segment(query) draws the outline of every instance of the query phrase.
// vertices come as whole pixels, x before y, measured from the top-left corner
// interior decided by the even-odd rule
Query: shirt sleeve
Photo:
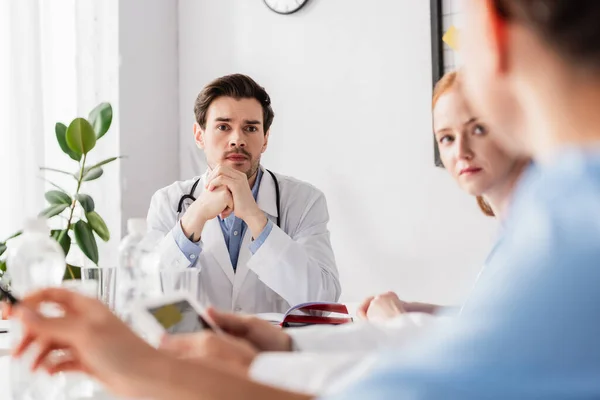
[[[266,240],[271,232],[273,228],[273,222],[269,220],[268,221],[260,235],[255,240],[250,243],[249,247],[252,254],[255,254],[260,248]]]
[[[250,378],[258,382],[288,390],[309,394],[334,393],[358,376],[362,375],[368,372],[374,363],[374,356],[367,353],[353,352],[325,353],[326,354],[303,352],[265,352],[256,357],[250,368],[249,374]]]
[[[399,347],[410,341],[424,330],[437,323],[441,323],[442,318],[424,314],[409,313],[401,315],[383,323],[375,323],[364,321],[359,321],[339,326],[319,325],[286,329],[287,334],[291,337],[296,348],[301,351],[308,351],[322,353],[326,352],[373,351],[392,346]]]
[[[196,243],[191,241],[184,233],[181,225],[181,221],[178,221],[172,230],[172,235],[177,245],[182,252],[191,264],[193,265],[196,261],[202,250],[202,245],[201,241]]]
[[[305,187],[288,196],[299,196],[290,209],[298,226],[286,226],[286,231],[272,223],[272,229],[267,239],[248,261],[247,265],[263,283],[287,302],[288,306],[313,301],[335,302],[339,299],[341,288],[327,224],[329,220],[326,201],[322,192]]]

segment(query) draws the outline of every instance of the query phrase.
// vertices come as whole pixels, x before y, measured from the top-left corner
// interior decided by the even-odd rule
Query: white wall
[[[122,227],[128,218],[146,216],[152,194],[158,189],[171,183],[177,179],[179,174],[178,95],[178,41],[177,0],[127,0],[119,2],[119,43],[120,59],[119,82],[120,147],[121,153],[127,157],[121,163],[122,205]]]
[[[345,300],[358,300],[370,293],[394,289],[407,299],[452,303],[460,300],[472,283],[492,238],[495,224],[481,215],[473,199],[460,192],[444,170],[434,168],[430,117],[431,89],[429,2],[421,0],[312,0],[300,13],[290,16],[279,16],[269,11],[261,1],[235,0],[179,0],[179,76],[181,177],[190,177],[204,167],[201,155],[192,162],[191,155],[196,154],[191,135],[193,101],[203,86],[215,77],[234,72],[250,74],[269,91],[276,114],[269,148],[262,163],[277,171],[311,182],[326,193],[330,210],[332,239],[341,275]]]
[[[75,0],[76,18],[76,28],[74,40],[77,54],[76,93],[77,115],[86,116],[100,102],[110,102],[115,112],[109,132],[97,143],[88,160],[89,165],[120,154],[120,123],[119,82],[119,58],[118,45],[119,39],[118,0],[97,1],[93,0]],[[121,222],[123,215],[122,204],[122,194],[120,190],[119,178],[124,170],[118,161],[105,167],[101,179],[84,183],[81,192],[91,194],[95,200],[96,210],[105,221],[111,234],[111,239],[107,244],[97,238],[100,255],[99,266],[115,266],[117,262],[117,251],[121,235]],[[72,246],[71,255],[79,253],[76,247]],[[76,116],[71,114],[66,121],[72,120]],[[68,159],[63,154],[61,159]],[[81,261],[74,265],[82,265]]]

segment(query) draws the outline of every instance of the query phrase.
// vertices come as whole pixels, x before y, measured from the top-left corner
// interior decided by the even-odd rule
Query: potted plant
[[[83,188],[86,182],[98,179],[103,175],[103,167],[120,157],[113,157],[94,163],[90,163],[89,155],[99,139],[106,135],[112,123],[113,110],[109,103],[101,103],[90,112],[88,118],[76,118],[67,126],[60,122],[55,125],[55,132],[58,144],[64,153],[78,164],[77,171],[71,172],[42,166],[40,170],[67,175],[73,178],[73,184],[74,190],[68,191],[48,179],[44,178],[54,188],[44,193],[48,206],[38,215],[53,221],[52,226],[61,228],[51,230],[51,235],[62,247],[67,256],[72,246],[76,245],[87,258],[97,265],[99,261],[98,247],[96,237],[107,242],[110,238],[110,233],[103,219],[95,210],[95,202],[89,194],[84,193]],[[7,241],[20,235],[20,231],[0,243],[0,272],[6,271],[6,259]],[[80,266],[76,266],[67,264],[65,279],[74,279],[80,277]]]

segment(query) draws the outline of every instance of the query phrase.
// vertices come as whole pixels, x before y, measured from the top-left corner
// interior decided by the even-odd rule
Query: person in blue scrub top
[[[461,317],[441,331],[434,331],[400,357],[390,353],[382,358],[379,370],[339,395],[336,399],[549,399],[600,398],[600,244],[600,64],[600,2],[563,0],[467,0],[467,25],[462,33],[465,65],[464,87],[482,118],[490,123],[494,132],[513,134],[498,137],[505,145],[532,155],[537,163],[535,175],[527,176],[518,187],[500,246]]]
[[[465,63],[464,88],[483,120],[488,121],[498,140],[534,158],[537,173],[527,175],[518,185],[504,229],[503,239],[462,316],[422,337],[400,355],[387,350],[374,371],[337,396],[323,399],[561,399],[600,398],[600,155],[600,2],[595,0],[465,0],[467,23],[461,38]],[[84,371],[105,384],[112,391],[122,395],[163,399],[307,399],[312,398],[256,384],[211,364],[176,359],[147,346],[99,302],[61,289],[49,289],[28,296],[13,312],[24,324],[28,334],[17,348],[17,355],[34,343],[39,344],[38,362],[44,362],[54,349],[69,350],[70,359],[45,367],[51,371]],[[56,302],[66,310],[61,318],[47,318],[35,312],[42,302]]]

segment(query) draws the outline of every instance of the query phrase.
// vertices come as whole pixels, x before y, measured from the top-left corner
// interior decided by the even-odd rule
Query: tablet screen
[[[182,333],[192,333],[200,331],[204,329],[211,329],[204,319],[199,315],[188,301],[184,300],[178,302],[164,305],[157,307],[148,309],[149,312],[166,331],[166,332],[171,334]]]

